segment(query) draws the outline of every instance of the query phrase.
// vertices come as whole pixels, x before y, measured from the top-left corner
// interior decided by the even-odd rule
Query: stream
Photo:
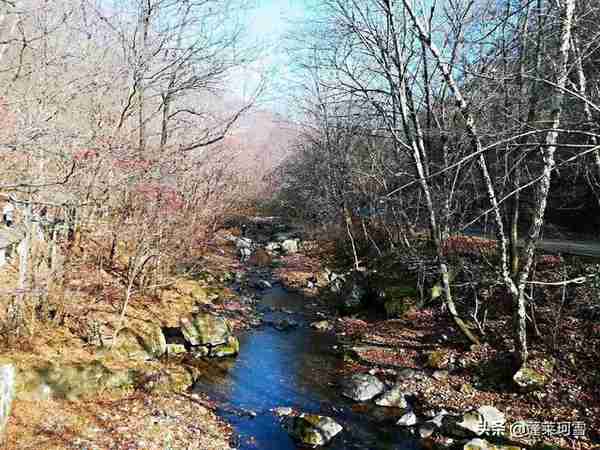
[[[336,339],[332,334],[315,331],[308,326],[315,318],[307,299],[277,286],[265,292],[260,301],[259,311],[264,312],[264,320],[267,324],[284,319],[296,321],[298,326],[282,332],[269,325],[263,325],[239,336],[241,347],[238,359],[215,360],[210,369],[203,374],[194,387],[194,391],[206,394],[220,404],[218,414],[233,426],[237,437],[236,446],[241,449],[271,449],[282,450],[298,448],[281,425],[280,420],[271,410],[278,407],[291,407],[300,411],[315,413],[332,417],[345,428],[326,448],[339,450],[354,449],[415,449],[419,447],[417,443],[401,433],[394,423],[401,412],[373,406],[354,405],[342,397],[336,384],[339,377],[337,370],[341,367],[342,360],[335,352]]]

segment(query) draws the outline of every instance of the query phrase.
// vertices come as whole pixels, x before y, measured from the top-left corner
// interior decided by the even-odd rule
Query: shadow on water
[[[316,413],[333,417],[344,427],[344,431],[334,439],[327,449],[417,449],[417,444],[399,433],[398,427],[393,426],[394,420],[384,408],[368,408],[360,413],[341,397],[336,385],[341,359],[334,354],[335,337],[329,334],[312,331],[302,313],[307,299],[275,287],[262,298],[261,305],[271,311],[265,314],[265,320],[278,320],[283,316],[291,317],[300,324],[297,328],[287,331],[279,331],[267,325],[240,336],[241,350],[237,360],[214,361],[214,367],[201,376],[194,389],[207,394],[224,405],[219,412],[235,428],[241,449],[271,449],[284,450],[297,448],[271,410],[277,407],[288,406],[300,411]]]

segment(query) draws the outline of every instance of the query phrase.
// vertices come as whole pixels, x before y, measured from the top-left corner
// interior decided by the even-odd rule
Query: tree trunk
[[[145,76],[147,61],[147,42],[150,24],[151,8],[150,0],[143,0],[140,9],[139,27],[140,39],[138,43],[138,59],[136,71],[136,78],[138,102],[138,112],[139,154],[144,158],[146,146],[146,129],[144,108],[145,104]]]
[[[550,115],[551,129],[546,136],[545,143],[542,149],[542,154],[544,165],[538,186],[536,198],[536,207],[529,233],[529,238],[524,253],[524,264],[519,277],[519,288],[517,315],[515,322],[518,336],[517,345],[517,351],[521,363],[526,363],[528,356],[528,352],[526,336],[526,314],[527,304],[525,294],[525,289],[534,260],[535,250],[542,229],[551,181],[552,173],[555,167],[554,155],[557,147],[558,139],[558,129],[560,125],[565,90],[569,72],[568,64],[571,40],[571,33],[575,4],[575,0],[565,0],[561,5],[561,29],[559,49],[557,57],[556,81],[552,98],[553,108]]]

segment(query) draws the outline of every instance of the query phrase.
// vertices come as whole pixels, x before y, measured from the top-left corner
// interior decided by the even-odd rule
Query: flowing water
[[[264,325],[248,332],[240,337],[241,348],[239,357],[235,360],[215,361],[210,370],[203,375],[195,386],[196,391],[205,393],[222,405],[218,413],[233,425],[238,438],[237,446],[241,449],[269,449],[284,450],[297,448],[271,409],[278,407],[291,407],[300,411],[330,416],[344,426],[344,431],[334,438],[327,449],[407,449],[418,448],[414,441],[408,439],[393,425],[400,412],[384,408],[357,406],[343,399],[336,384],[342,359],[334,353],[335,339],[331,334],[314,331],[308,326],[310,315],[306,299],[276,287],[265,294],[260,303],[265,313],[265,321],[276,321],[286,318],[298,322],[298,327],[285,331],[279,331],[271,326]]]

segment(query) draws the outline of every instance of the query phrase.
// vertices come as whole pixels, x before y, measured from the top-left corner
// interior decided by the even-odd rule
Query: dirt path
[[[575,240],[551,238],[543,239],[537,244],[537,248],[549,253],[559,253],[577,256],[600,258],[600,241],[588,240]],[[494,239],[495,237],[489,233],[485,233],[476,231],[469,231],[464,233],[465,235],[474,236],[490,239]],[[524,240],[519,240],[519,246],[524,246],[525,242]]]
[[[544,239],[539,243],[537,247],[547,252],[568,254],[570,255],[600,258],[600,242],[596,241],[572,241],[557,239]]]

